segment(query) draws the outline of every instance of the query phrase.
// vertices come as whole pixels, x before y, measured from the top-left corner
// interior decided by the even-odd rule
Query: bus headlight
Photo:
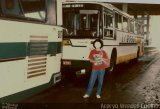
[[[65,40],[65,38],[63,41],[63,45],[71,45],[71,41],[69,40]]]

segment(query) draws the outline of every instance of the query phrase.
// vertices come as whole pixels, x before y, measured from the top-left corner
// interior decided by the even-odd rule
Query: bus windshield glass
[[[21,2],[23,9],[25,17],[39,20],[44,21],[46,20],[46,4],[45,0],[31,0],[33,1],[29,0],[21,0]],[[33,4],[32,5],[32,6],[29,5]]]
[[[2,9],[2,13],[6,16],[5,17],[17,19],[26,20],[26,19],[32,21],[46,21],[46,14],[47,16],[46,9],[46,0],[1,0],[0,3]]]
[[[99,11],[97,10],[77,10],[79,11],[75,10],[65,10],[63,14],[64,16],[63,21],[65,29],[66,28],[64,33],[64,37],[67,38],[67,37],[72,38],[93,38],[98,37],[99,29]]]

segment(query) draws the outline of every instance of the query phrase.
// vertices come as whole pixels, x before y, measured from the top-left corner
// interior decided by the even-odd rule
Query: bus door
[[[114,15],[112,11],[106,10],[103,12],[103,35],[104,39],[115,39],[116,38],[114,34],[114,23],[113,18],[114,20]]]

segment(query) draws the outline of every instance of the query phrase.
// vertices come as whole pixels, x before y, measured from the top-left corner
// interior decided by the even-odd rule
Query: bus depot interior
[[[64,34],[63,39],[78,39],[82,40],[87,39],[96,40],[94,39],[99,38],[109,41],[114,42],[118,41],[118,44],[127,44],[129,45],[134,44],[134,55],[126,54],[122,54],[126,57],[119,57],[117,62],[123,62],[137,57],[137,53],[140,53],[143,55],[143,36],[144,35],[143,22],[140,21],[125,13],[118,9],[114,10],[110,4],[106,4],[108,8],[99,4],[80,3],[78,4],[75,3],[63,4],[63,18],[62,15],[62,7],[60,6],[61,2],[54,0],[0,0],[0,14],[1,30],[0,34],[9,37],[5,39],[4,36],[1,40],[2,43],[11,43],[19,42],[24,43],[21,49],[15,48],[12,46],[0,53],[1,62],[0,65],[0,69],[3,69],[3,75],[5,76],[0,78],[0,85],[2,86],[9,81],[10,79],[10,83],[1,88],[0,95],[0,101],[6,98],[2,98],[26,90],[34,88],[38,86],[43,85],[49,82],[50,80],[51,84],[59,82],[61,78],[61,74],[56,75],[56,73],[60,73],[62,49],[62,21],[63,19]],[[39,56],[43,56],[43,62],[39,62],[38,64],[45,63],[44,69],[34,66],[29,67],[29,65],[35,65],[35,63],[28,63],[30,62],[42,60]],[[117,40],[117,31],[125,33],[125,37],[123,35],[121,40]],[[136,35],[138,37],[142,40],[134,40],[135,38],[133,36],[129,37],[126,34]],[[112,57],[112,52],[116,49],[111,49],[112,45],[108,51],[110,58]],[[32,48],[31,44],[32,45],[40,47],[42,49]],[[36,45],[34,45],[35,43],[32,38],[38,37],[36,40]],[[75,49],[79,52],[80,47],[84,47],[84,45],[79,45],[79,49]],[[68,53],[76,54],[75,50],[71,52],[68,51]],[[81,68],[81,73],[85,73],[85,70]],[[66,45],[70,45],[72,48],[70,40]],[[141,48],[140,52],[138,50],[137,44]],[[6,27],[9,27],[10,33],[8,32]],[[51,82],[52,74],[54,80]],[[117,55],[120,52],[117,48]],[[31,56],[38,56],[35,59]],[[71,64],[69,60],[66,64]],[[75,57],[71,55],[70,59]],[[34,71],[28,71],[34,68]],[[77,59],[78,61],[83,58],[78,59],[79,57]],[[15,33],[14,37],[12,33]],[[41,37],[41,40],[37,39]],[[122,51],[121,51],[121,53],[126,53]],[[41,72],[45,70],[45,73]],[[16,83],[14,84],[9,84],[11,83]],[[82,64],[78,64],[79,66]],[[55,80],[56,78],[59,80]],[[16,98],[12,96],[12,98]],[[84,50],[81,51],[84,52]]]

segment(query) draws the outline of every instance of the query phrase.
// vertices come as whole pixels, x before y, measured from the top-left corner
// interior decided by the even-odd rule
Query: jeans
[[[93,88],[96,80],[98,76],[98,85],[96,95],[100,95],[101,94],[101,90],[102,88],[103,82],[105,71],[105,69],[100,69],[102,70],[92,70],[89,83],[87,89],[86,94],[89,95],[90,95]]]

